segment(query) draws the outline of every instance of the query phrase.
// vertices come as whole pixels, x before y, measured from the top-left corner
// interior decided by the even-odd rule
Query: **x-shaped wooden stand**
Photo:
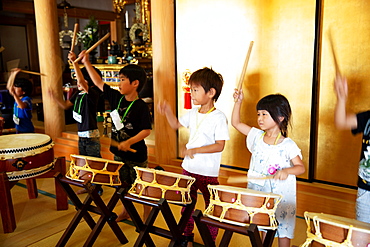
[[[59,172],[56,176],[57,180],[63,188],[74,205],[75,205],[77,212],[59,241],[56,246],[65,246],[67,242],[78,225],[82,218],[84,218],[86,222],[92,230],[88,238],[83,246],[92,246],[100,233],[105,223],[107,222],[122,245],[128,243],[128,240],[116,222],[117,215],[113,211],[119,199],[119,195],[115,192],[107,205],[103,201],[98,193],[98,192],[102,185],[96,184],[92,185],[89,181],[82,182],[74,181],[66,178],[61,174]],[[83,203],[80,200],[70,185],[73,185],[87,189],[88,194]],[[96,224],[89,212],[92,212],[101,215]],[[93,201],[96,206],[90,205]]]
[[[225,231],[220,243],[219,247],[225,247],[229,246],[229,243],[234,232],[240,234],[249,236],[252,247],[268,247],[272,246],[276,230],[268,230],[265,238],[263,242],[262,242],[258,228],[256,224],[250,224],[248,228],[246,227],[238,226],[230,224],[217,221],[203,215],[201,211],[197,209],[192,216],[196,224],[201,236],[204,243],[206,247],[214,247],[216,246],[211,236],[207,225],[213,226],[224,229]]]
[[[149,200],[130,195],[131,194],[124,194],[124,190],[120,189],[118,192],[122,202],[123,203],[133,222],[139,235],[135,243],[135,247],[141,246],[145,243],[147,247],[156,247],[149,233],[151,233],[163,237],[171,239],[169,246],[175,246],[176,242],[180,241],[183,237],[182,234],[189,219],[195,207],[196,201],[194,201],[190,204],[182,204],[178,206],[185,206],[185,209],[178,223],[177,222],[166,199],[163,198],[158,201]],[[152,207],[152,208],[148,217],[144,223],[141,218],[133,204],[133,202],[139,203],[145,205]],[[161,212],[167,225],[169,230],[157,227],[153,225],[159,213]]]

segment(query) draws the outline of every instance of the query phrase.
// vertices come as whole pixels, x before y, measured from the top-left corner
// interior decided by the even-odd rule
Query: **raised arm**
[[[6,88],[10,91],[8,92],[13,92],[14,90],[13,85],[14,87],[14,82],[17,74],[19,73],[21,69],[17,68],[13,69],[12,68],[10,75],[8,79],[7,86]]]
[[[68,59],[72,62],[76,75],[77,82],[82,88],[87,94],[88,92],[88,84],[85,79],[78,64],[73,62],[76,60],[76,56],[74,52],[70,51],[68,55]]]
[[[176,130],[180,128],[182,126],[176,117],[173,113],[171,108],[166,101],[162,102],[159,102],[157,107],[158,111],[161,115],[165,115],[169,124],[170,124],[171,128],[175,129]]]
[[[90,76],[90,77],[95,85],[102,91],[103,91],[104,83],[102,79],[98,73],[93,67],[91,63],[88,58],[88,53],[87,55],[85,51],[83,51],[78,55],[80,56],[78,57],[83,56],[83,59],[81,60]]]
[[[241,122],[240,119],[240,111],[243,98],[243,94],[242,90],[238,91],[236,88],[234,94],[234,99],[236,99],[236,101],[234,104],[231,121],[232,126],[240,132],[245,135],[249,135],[248,134],[251,129],[251,126]]]
[[[335,124],[338,129],[352,129],[357,128],[357,119],[355,114],[353,113],[347,113],[346,109],[346,105],[348,93],[348,88],[347,79],[341,75],[337,75],[334,82],[334,87],[337,98],[337,100],[335,108]]]
[[[8,79],[7,86],[7,90],[8,88],[9,92],[13,97],[16,103],[17,103],[17,107],[21,109],[24,109],[28,107],[28,104],[22,101],[20,97],[15,93],[14,82],[17,75],[21,70],[22,69],[16,68],[11,70],[11,74]]]

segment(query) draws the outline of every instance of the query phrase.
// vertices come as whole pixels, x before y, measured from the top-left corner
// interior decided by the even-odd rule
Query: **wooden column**
[[[174,23],[175,19],[174,14],[174,0],[154,0],[151,3],[152,16],[151,14],[152,24],[152,41],[153,57],[153,80],[155,100],[154,105],[155,146],[156,144],[155,152],[157,160],[159,164],[169,164],[171,160],[177,158],[177,138],[176,133],[168,124],[165,116],[161,116],[157,111],[156,104],[160,101],[166,100],[171,106],[174,112],[176,112],[176,81],[175,58],[175,38]]]
[[[34,4],[36,24],[39,56],[40,71],[47,76],[41,76],[42,98],[43,102],[44,118],[45,133],[50,135],[53,140],[60,135],[65,128],[64,116],[64,112],[50,96],[47,91],[52,90],[57,95],[61,97],[62,93],[62,62],[59,41],[57,11],[56,1],[44,0],[35,0]]]

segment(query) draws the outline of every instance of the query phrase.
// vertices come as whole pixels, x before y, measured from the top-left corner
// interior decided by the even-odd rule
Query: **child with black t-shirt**
[[[151,118],[149,109],[145,102],[139,98],[138,94],[144,85],[147,79],[146,72],[140,66],[131,64],[124,67],[119,71],[119,75],[120,81],[119,86],[119,90],[115,90],[108,85],[104,83],[92,66],[85,51],[82,51],[79,56],[83,56],[82,62],[87,70],[93,82],[99,89],[103,91],[105,97],[108,101],[112,110],[110,115],[113,123],[112,128],[111,139],[119,143],[118,147],[111,145],[110,150],[114,155],[115,160],[124,162],[124,166],[120,169],[120,177],[123,183],[127,183],[127,191],[135,180],[136,176],[134,166],[143,167],[147,167],[148,163],[147,147],[144,140],[151,132]],[[123,211],[118,217],[116,221],[121,221],[130,217],[124,208]],[[144,212],[147,210],[144,207]]]
[[[49,91],[50,95],[57,101],[58,105],[64,109],[68,109],[73,107],[73,118],[77,121],[79,141],[78,139],[79,154],[82,155],[96,157],[101,157],[100,150],[100,135],[97,123],[97,111],[99,96],[101,92],[93,83],[85,68],[80,69],[78,64],[73,63],[76,74],[78,91],[72,95],[70,99],[64,101],[54,95],[52,91]],[[70,51],[68,58],[73,62],[76,58],[74,53]],[[86,189],[77,190],[77,194],[85,193]],[[98,75],[101,75],[100,71],[94,67]]]

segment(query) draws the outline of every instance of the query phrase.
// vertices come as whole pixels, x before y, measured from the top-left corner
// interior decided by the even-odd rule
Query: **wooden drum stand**
[[[29,134],[19,134],[0,136],[0,209],[2,220],[4,233],[10,233],[14,231],[16,227],[13,204],[10,191],[19,180],[26,180],[29,198],[32,199],[37,198],[38,194],[36,182],[36,178],[53,178],[56,172],[60,172],[64,174],[66,170],[65,158],[54,159],[54,155],[53,148],[54,144],[49,136],[44,134],[31,133]],[[57,210],[64,210],[68,209],[68,205],[67,196],[57,182],[55,182],[56,198]]]
[[[184,206],[186,207],[178,223],[177,222],[166,199],[162,198],[157,201],[141,198],[128,194],[124,195],[124,189],[120,189],[118,192],[122,202],[123,203],[139,234],[134,246],[136,247],[145,245],[149,247],[154,247],[156,246],[149,234],[150,233],[157,235],[162,237],[172,239],[169,245],[170,247],[175,246],[176,242],[182,239],[182,234],[194,208],[197,201],[193,201],[189,204],[173,204],[175,205]],[[149,215],[144,224],[134,205],[133,202],[139,203],[145,205],[152,207]],[[153,225],[160,211],[161,211],[169,230],[157,227]]]
[[[114,208],[119,200],[119,195],[115,192],[106,206],[98,192],[101,187],[101,184],[91,184],[91,182],[87,180],[83,182],[76,181],[68,179],[60,173],[55,175],[57,180],[75,206],[77,211],[76,214],[59,241],[56,246],[65,246],[69,239],[83,217],[92,231],[83,246],[92,246],[100,233],[105,224],[107,222],[122,245],[128,243],[127,239],[115,220],[116,220],[117,216],[113,211]],[[82,203],[70,185],[72,185],[85,188],[88,194],[84,202]],[[101,215],[98,221],[96,223],[89,212],[92,212]],[[93,201],[96,206],[90,205]],[[120,185],[117,190],[123,187]]]
[[[244,235],[249,236],[252,247],[271,247],[275,236],[276,230],[269,229],[263,242],[262,242],[258,228],[256,224],[250,224],[248,228],[243,226],[238,226],[227,223],[220,222],[203,215],[201,210],[196,210],[192,216],[195,221],[203,241],[206,247],[214,247],[216,246],[211,236],[207,225],[213,226],[224,229],[225,231],[219,246],[224,247],[229,246],[229,243],[233,234],[234,233],[238,233]]]

